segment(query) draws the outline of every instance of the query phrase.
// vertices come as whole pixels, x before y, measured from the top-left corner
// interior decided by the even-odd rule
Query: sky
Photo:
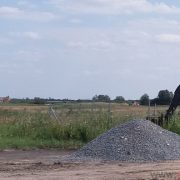
[[[159,90],[165,90],[174,91],[180,83],[180,50],[180,0],[37,0],[18,0],[14,1],[0,0],[0,7],[0,96],[7,96],[19,98],[34,97],[80,99],[90,99],[97,94],[107,94],[113,99],[117,96],[122,96],[126,99],[139,99],[145,92],[152,98],[157,97]]]

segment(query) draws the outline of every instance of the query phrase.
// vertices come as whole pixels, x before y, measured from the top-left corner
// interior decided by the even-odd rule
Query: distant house
[[[136,101],[134,101],[132,105],[133,106],[139,106],[140,104]]]
[[[11,101],[9,100],[11,100],[9,96],[5,97],[0,97],[0,102],[2,103],[6,103]]]

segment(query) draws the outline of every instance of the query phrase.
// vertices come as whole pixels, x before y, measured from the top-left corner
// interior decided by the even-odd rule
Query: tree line
[[[145,94],[141,96],[140,100],[140,104],[143,105],[148,105],[150,103],[152,105],[169,105],[172,100],[173,96],[173,93],[167,90],[160,90],[157,97],[153,99],[150,99],[148,94]]]
[[[109,102],[122,103],[126,103],[130,105],[134,102],[136,102],[140,104],[141,105],[148,105],[150,101],[151,106],[152,105],[156,104],[157,105],[169,105],[173,97],[173,93],[167,90],[160,90],[156,98],[152,99],[150,99],[148,94],[144,94],[137,100],[127,100],[122,96],[117,96],[113,99],[111,99],[108,95],[104,95],[102,94],[93,96],[92,99],[77,99],[79,100],[63,99],[45,98],[35,97],[31,99],[30,98],[20,99],[15,99],[17,98],[11,99],[12,104],[13,103],[20,103],[39,104],[46,104],[50,103],[50,104],[54,103],[58,103],[77,102]]]
[[[149,105],[149,103],[152,105],[169,105],[172,100],[173,97],[173,93],[167,90],[160,90],[157,97],[153,99],[150,99],[148,94],[145,94],[141,96],[139,100],[134,100],[135,101],[137,102],[141,105]],[[108,102],[110,101],[120,103],[126,103],[124,102],[128,103],[128,104],[133,102],[133,100],[128,100],[124,100],[126,99],[122,96],[118,96],[113,100],[112,101],[108,95],[95,95],[92,99],[93,101],[102,102]]]

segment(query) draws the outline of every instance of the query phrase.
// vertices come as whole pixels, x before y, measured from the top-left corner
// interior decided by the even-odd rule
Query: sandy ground
[[[35,150],[31,151],[0,151],[0,180],[63,180],[67,179],[76,180],[110,180],[108,179],[117,180],[156,180],[160,179],[161,180],[165,179],[174,180],[180,180],[180,161],[155,163],[140,163],[106,162],[96,162],[70,163],[57,161],[66,155],[73,153],[72,151],[52,150]]]

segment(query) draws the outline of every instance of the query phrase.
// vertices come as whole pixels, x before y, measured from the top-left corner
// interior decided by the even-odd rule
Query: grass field
[[[0,149],[13,148],[19,148],[23,149],[34,148],[58,148],[75,149],[80,147],[84,144],[98,136],[100,134],[117,125],[132,119],[141,118],[141,119],[146,117],[148,111],[148,107],[144,106],[138,106],[136,107],[118,104],[98,103],[70,103],[68,104],[63,104],[55,105],[53,108],[56,112],[57,119],[49,114],[49,107],[45,105],[43,106],[25,105],[21,106],[8,104],[0,106]],[[166,128],[172,131],[176,132],[180,134],[180,127],[179,108],[177,111],[177,115],[173,117],[172,122]],[[157,107],[156,113],[159,114],[162,112],[164,113],[167,108],[166,106]]]

